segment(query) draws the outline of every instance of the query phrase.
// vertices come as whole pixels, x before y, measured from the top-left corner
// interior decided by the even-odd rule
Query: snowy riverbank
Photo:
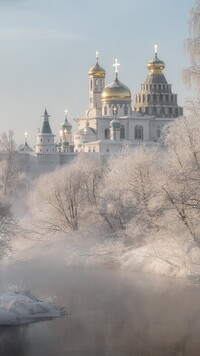
[[[10,256],[4,260],[4,266],[14,266],[18,268],[22,268],[29,266],[33,266],[38,264],[66,268],[70,267],[105,268],[116,268],[129,271],[147,273],[169,277],[178,278],[193,278],[198,279],[200,275],[200,250],[193,242],[188,240],[187,237],[174,237],[168,238],[163,237],[157,240],[152,239],[151,243],[147,243],[138,247],[125,245],[122,239],[113,239],[107,240],[99,239],[79,233],[73,234],[71,238],[60,236],[60,238],[40,241],[20,241],[21,243],[15,246]]]
[[[25,324],[48,319],[55,318],[62,316],[64,312],[63,308],[56,305],[54,301],[50,299],[43,300],[39,299],[32,295],[30,291],[24,290],[12,286],[0,291],[0,325],[3,326],[18,325]]]

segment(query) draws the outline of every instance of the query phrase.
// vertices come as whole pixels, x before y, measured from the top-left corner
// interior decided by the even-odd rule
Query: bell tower
[[[102,114],[102,107],[101,98],[102,92],[105,86],[105,75],[106,73],[104,69],[100,66],[98,62],[99,58],[99,53],[100,52],[96,51],[96,62],[95,66],[90,69],[88,73],[89,81],[89,110],[87,110],[87,116],[91,117],[96,116],[101,116]]]

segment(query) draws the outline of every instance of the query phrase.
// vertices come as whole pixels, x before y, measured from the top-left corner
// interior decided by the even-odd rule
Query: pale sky
[[[95,63],[95,51],[99,50],[99,63],[106,71],[106,85],[115,79],[113,64],[116,57],[120,63],[119,77],[120,81],[129,87],[132,93],[132,97],[138,92],[148,73],[146,63],[154,57],[154,45],[158,44],[158,57],[166,63],[165,74],[167,81],[172,84],[173,93],[178,93],[178,101],[180,105],[184,105],[184,101],[190,94],[185,88],[182,82],[182,69],[187,66],[188,60],[184,50],[184,41],[189,35],[188,23],[190,11],[196,0],[66,0],[0,0],[0,111],[1,119],[0,133],[13,129],[17,144],[24,143],[24,132],[28,131],[28,142],[32,147],[35,142],[35,135],[42,122],[41,116],[46,108],[51,116],[50,121],[53,133],[58,134],[61,124],[64,120],[64,109],[68,109],[68,120],[76,127],[73,119],[83,115],[88,106],[88,71]]]

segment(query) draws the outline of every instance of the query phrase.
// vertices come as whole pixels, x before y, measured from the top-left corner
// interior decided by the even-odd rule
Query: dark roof
[[[48,120],[44,120],[42,126],[41,131],[39,132],[46,134],[51,134],[52,133],[50,125]]]
[[[33,151],[31,147],[29,146],[27,142],[25,142],[25,144],[19,147],[19,151],[22,152],[32,152]]]
[[[166,79],[164,75],[165,74],[149,74],[146,79],[144,84],[168,84]]]

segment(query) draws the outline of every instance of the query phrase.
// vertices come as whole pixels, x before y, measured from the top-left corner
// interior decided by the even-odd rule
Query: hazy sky
[[[184,51],[184,39],[189,36],[188,23],[190,11],[195,2],[194,0],[83,0],[0,0],[0,106],[1,124],[0,133],[12,129],[15,134],[15,140],[19,144],[24,142],[24,131],[28,131],[28,142],[33,146],[37,129],[41,124],[41,117],[46,106],[50,116],[52,130],[57,134],[64,119],[64,108],[69,110],[68,118],[73,124],[73,119],[82,115],[88,106],[88,71],[95,63],[95,52],[97,48],[100,53],[99,63],[106,69],[106,85],[114,79],[113,63],[116,57],[121,64],[120,68],[119,79],[131,89],[132,96],[139,90],[147,75],[146,62],[154,57],[154,44],[158,44],[158,57],[165,61],[166,67],[165,72],[166,78],[172,85],[172,91],[179,94],[179,104],[183,106],[185,97],[189,96],[183,85],[181,75],[183,68],[187,66],[187,57]]]

